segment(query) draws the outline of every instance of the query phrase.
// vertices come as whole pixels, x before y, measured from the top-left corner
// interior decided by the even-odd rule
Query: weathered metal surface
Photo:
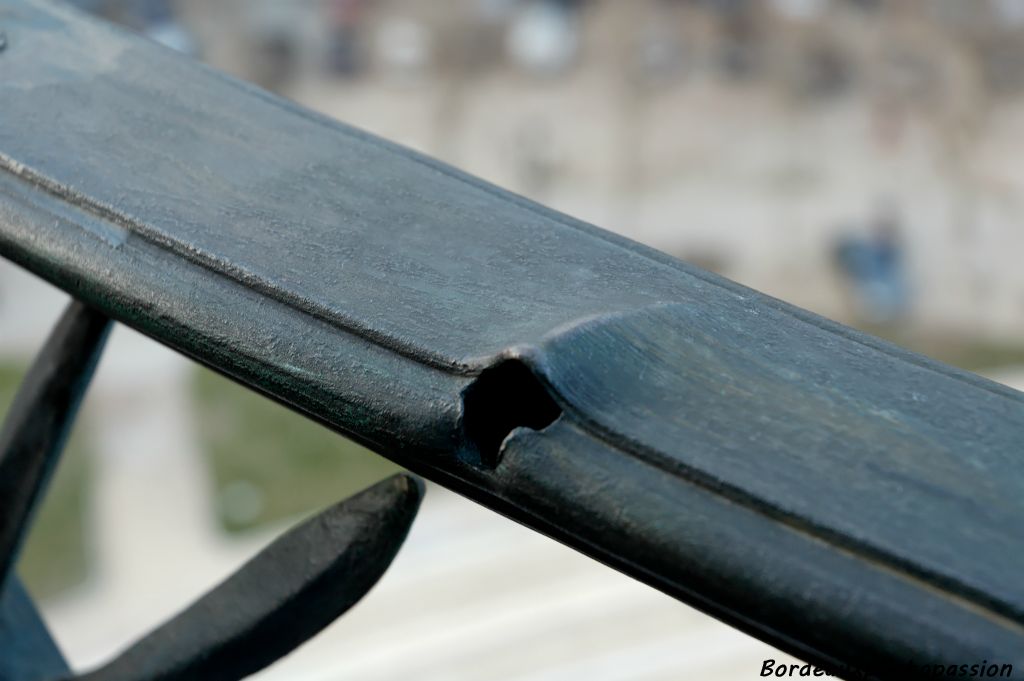
[[[137,329],[338,430],[415,470],[813,662],[849,664],[877,676],[909,678],[906,662],[957,664],[983,659],[1024,665],[1024,455],[1024,399],[1021,394],[863,335],[502,191],[430,159],[339,124],[72,12],[35,0],[0,0],[0,22],[10,42],[0,61],[0,253]]]
[[[103,667],[75,678],[85,681],[219,681],[245,678],[279,659],[323,629],[362,598],[384,573],[402,544],[419,507],[423,492],[422,482],[399,473],[342,502],[287,532],[216,588]]]

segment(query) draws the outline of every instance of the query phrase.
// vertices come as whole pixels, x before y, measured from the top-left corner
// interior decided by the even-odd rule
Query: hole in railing
[[[525,427],[535,430],[541,430],[556,420],[563,413],[541,382],[525,363],[516,359],[509,359],[485,370],[463,393],[463,432],[470,450],[469,455],[479,457],[474,463],[490,468],[495,467],[499,461],[502,444],[507,436],[516,428]]]

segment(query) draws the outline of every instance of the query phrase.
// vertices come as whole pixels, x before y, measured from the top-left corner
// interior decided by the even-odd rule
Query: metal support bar
[[[424,494],[421,481],[399,473],[338,504],[284,534],[217,587],[104,666],[76,678],[85,681],[233,681],[244,678],[276,661],[322,630],[362,598],[381,577],[403,543]]]
[[[361,599],[384,573],[404,541],[423,495],[422,483],[407,475],[396,475],[332,507],[286,533],[211,592],[101,668],[81,676],[73,676],[32,601],[12,571],[33,513],[56,463],[109,332],[109,319],[78,301],[71,302],[26,375],[0,433],[0,678],[4,681],[44,681],[60,678],[78,678],[93,681],[181,681],[242,679],[280,658],[314,635]]]
[[[25,377],[0,431],[0,584],[8,577],[27,529],[31,516],[56,464],[104,345],[110,326],[108,318],[82,303],[75,301],[69,305]]]
[[[7,681],[37,681],[63,674],[68,668],[58,648],[50,636],[31,599],[12,571],[33,514],[60,456],[62,449],[103,348],[110,326],[109,318],[74,300],[68,306],[27,373],[0,430],[0,679]]]

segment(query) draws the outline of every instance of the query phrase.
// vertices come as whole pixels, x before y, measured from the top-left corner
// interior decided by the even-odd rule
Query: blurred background
[[[79,6],[319,111],[444,160],[502,186],[780,298],[1021,389],[1024,382],[1024,168],[1024,0],[78,0]],[[19,567],[71,661],[81,666],[98,662],[189,602],[298,519],[394,471],[393,465],[119,327],[102,362],[76,431]],[[264,679],[654,680],[754,678],[764,658],[789,659],[770,648],[434,485],[405,548],[384,580],[363,603],[317,639],[260,675]],[[65,296],[0,260],[0,411],[64,303]]]

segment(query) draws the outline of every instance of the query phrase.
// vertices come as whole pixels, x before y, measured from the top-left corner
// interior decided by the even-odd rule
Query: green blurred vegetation
[[[1019,366],[1024,365],[1024,346],[992,344],[988,343],[933,343],[920,343],[918,351],[955,366],[972,371],[981,371],[1008,366]]]
[[[954,335],[928,334],[897,329],[862,327],[863,331],[880,337],[901,346],[959,368],[976,372],[1011,366],[1024,366],[1024,344],[1012,344],[983,341]]]
[[[18,564],[18,571],[31,593],[38,598],[46,598],[84,581],[88,574],[88,559],[84,522],[84,517],[91,476],[90,457],[80,422],[74,429],[33,523]],[[6,414],[27,367],[25,364],[0,360],[0,414]]]
[[[198,432],[215,481],[220,519],[225,530],[236,532],[268,522],[310,512],[342,499],[399,470],[396,465],[327,429],[207,369],[197,368],[193,380]]]

